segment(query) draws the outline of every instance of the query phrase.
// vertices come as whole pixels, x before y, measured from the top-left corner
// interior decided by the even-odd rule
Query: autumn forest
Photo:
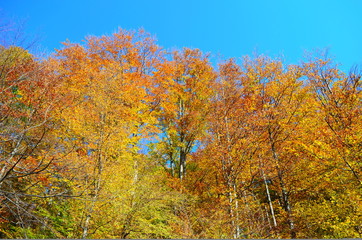
[[[214,62],[209,54],[190,48],[171,51],[159,46],[153,36],[144,31],[128,31],[119,29],[116,33],[100,37],[88,36],[81,44],[65,42],[63,47],[44,59],[33,55],[25,47],[14,45],[0,45],[0,238],[357,238],[362,236],[362,72],[356,67],[347,72],[342,71],[334,61],[323,54],[313,54],[296,65],[284,63],[282,59],[259,55]]]

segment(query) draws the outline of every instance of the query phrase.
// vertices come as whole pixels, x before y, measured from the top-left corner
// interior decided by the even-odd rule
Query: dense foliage
[[[63,48],[44,60],[39,60],[19,46],[0,46],[0,238],[357,238],[362,236],[362,75],[355,69],[346,75],[329,58],[311,58],[297,65],[286,65],[280,60],[262,56],[244,58],[240,63],[232,58],[214,67],[208,56],[196,49],[185,49],[169,53],[158,46],[150,35],[142,31],[134,32],[120,30],[111,36],[89,37],[81,44],[65,43]]]

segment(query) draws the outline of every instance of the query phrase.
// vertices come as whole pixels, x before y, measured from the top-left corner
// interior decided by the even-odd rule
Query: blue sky
[[[61,47],[60,43],[68,39],[73,42],[80,42],[88,35],[100,35],[114,33],[119,27],[129,30],[143,28],[148,32],[156,36],[160,45],[168,49],[187,47],[198,48],[205,52],[209,52],[223,59],[231,57],[241,57],[245,55],[251,55],[256,52],[274,57],[283,56],[287,63],[298,63],[302,58],[305,51],[313,51],[317,49],[328,48],[330,55],[334,56],[336,61],[342,64],[341,68],[348,71],[351,66],[355,64],[362,65],[362,0],[210,0],[147,0],[83,0],[0,0],[0,8],[6,17],[18,20],[26,20],[25,30],[28,35],[37,35],[41,37],[40,44],[50,52]]]

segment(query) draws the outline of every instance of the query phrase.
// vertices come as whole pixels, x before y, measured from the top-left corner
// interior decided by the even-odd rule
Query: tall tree
[[[76,177],[78,184],[83,186],[84,196],[87,200],[81,202],[84,206],[78,209],[81,215],[78,216],[81,234],[77,237],[97,236],[99,229],[108,226],[113,226],[112,237],[117,236],[123,238],[133,234],[137,217],[141,210],[145,208],[151,200],[144,195],[145,187],[139,185],[145,183],[142,179],[150,173],[140,171],[145,165],[143,152],[147,149],[142,144],[152,135],[155,121],[154,112],[152,108],[150,91],[153,86],[153,78],[152,74],[162,57],[160,49],[149,35],[142,31],[135,33],[121,30],[111,36],[89,37],[86,42],[85,46],[67,43],[64,49],[58,52],[59,76],[64,85],[59,90],[70,99],[69,107],[59,110],[59,119],[63,126],[61,132],[64,144],[69,149],[75,148],[75,152],[68,156],[76,160],[72,169],[80,168]],[[101,217],[100,212],[109,212],[109,217]],[[119,203],[113,203],[113,199],[118,199]],[[111,212],[119,213],[114,216]]]
[[[198,139],[205,133],[206,117],[209,111],[209,104],[210,99],[213,94],[213,82],[215,78],[215,74],[209,62],[208,57],[202,54],[200,50],[185,49],[181,52],[177,51],[172,54],[172,59],[160,65],[155,75],[157,87],[154,91],[158,110],[159,127],[161,131],[161,137],[163,144],[163,149],[160,155],[166,155],[166,161],[170,166],[172,174],[176,168],[178,176],[182,181],[186,175],[186,166],[187,158],[190,153],[196,146]]]
[[[42,62],[38,61],[23,48],[14,46],[8,47],[0,46],[0,60],[1,64],[0,75],[0,89],[1,93],[0,100],[1,145],[0,162],[0,187],[1,201],[3,207],[1,211],[5,211],[2,217],[4,221],[24,230],[22,237],[28,237],[24,229],[39,224],[45,224],[43,219],[35,212],[37,205],[36,199],[58,195],[65,189],[54,190],[50,195],[46,189],[52,181],[53,185],[57,180],[53,178],[56,170],[59,160],[52,156],[58,151],[55,146],[56,142],[50,133],[54,128],[52,114],[59,102],[59,96],[54,90],[57,83],[46,61]]]

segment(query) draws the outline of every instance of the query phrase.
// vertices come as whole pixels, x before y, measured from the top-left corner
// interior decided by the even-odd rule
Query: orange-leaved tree
[[[79,237],[85,237],[96,234],[100,226],[113,226],[112,237],[125,237],[131,233],[134,215],[137,213],[136,188],[140,179],[139,170],[143,156],[142,152],[141,140],[147,138],[151,134],[154,121],[153,113],[149,106],[149,90],[152,86],[152,80],[151,75],[161,56],[160,48],[155,44],[153,38],[142,31],[136,33],[120,30],[110,36],[88,37],[84,46],[77,44],[66,43],[64,48],[58,52],[57,59],[59,67],[57,71],[62,82],[62,87],[58,90],[68,97],[67,107],[59,110],[58,117],[62,125],[60,135],[66,148],[75,150],[68,156],[73,162],[72,168],[77,171],[75,178],[76,182],[83,187],[83,195],[91,201],[84,201],[79,209]],[[103,218],[99,213],[106,211],[110,213],[109,217]],[[111,199],[124,199],[117,203]],[[111,212],[121,212],[113,216]]]
[[[187,162],[188,155],[196,148],[197,142],[205,132],[206,121],[206,117],[210,111],[210,107],[209,102],[214,93],[213,85],[215,78],[215,74],[207,56],[206,56],[199,50],[186,48],[182,51],[176,51],[172,53],[171,59],[160,65],[155,75],[156,87],[153,92],[157,108],[158,126],[161,131],[160,136],[162,140],[158,147],[159,155],[164,159],[170,170],[172,175],[176,174],[181,180],[186,176]]]

